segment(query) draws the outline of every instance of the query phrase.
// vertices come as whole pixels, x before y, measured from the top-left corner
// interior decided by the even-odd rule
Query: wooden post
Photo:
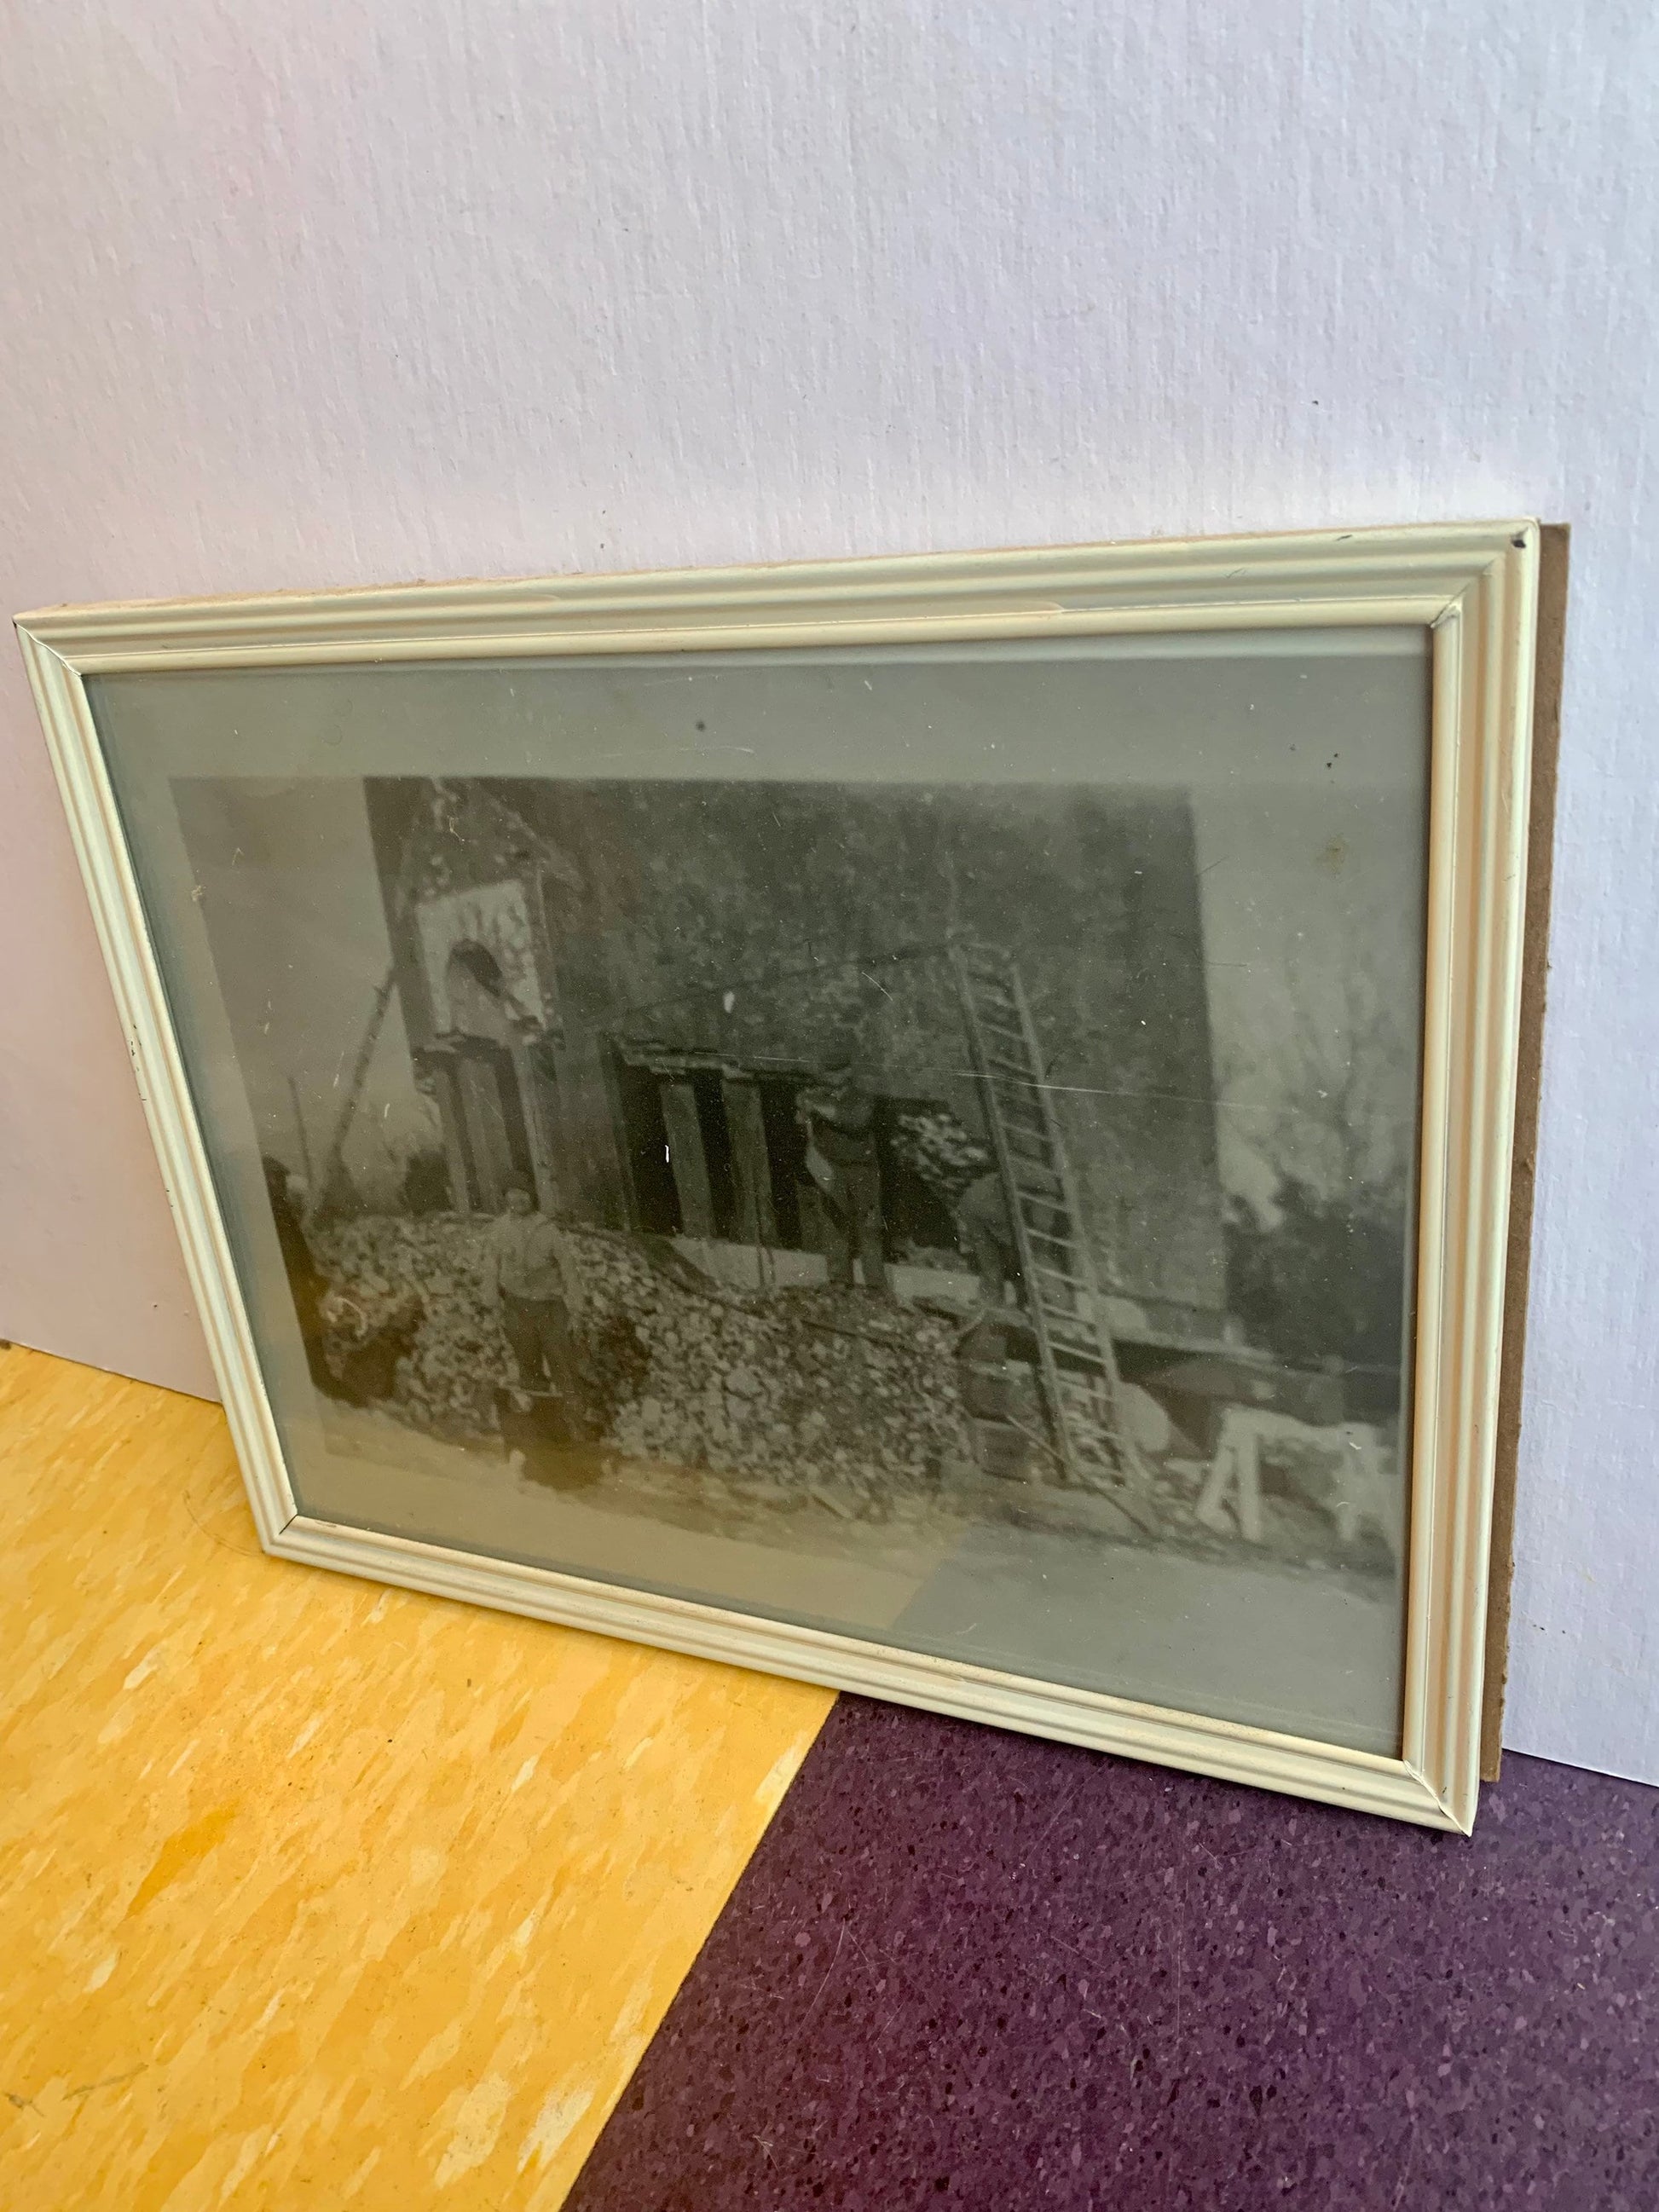
[[[562,1195],[547,1138],[538,1078],[526,1038],[519,1035],[510,1047],[511,1060],[532,1160],[533,1178],[539,1210],[550,1215],[558,1213]]]
[[[1264,1541],[1264,1532],[1260,1474],[1260,1433],[1254,1423],[1250,1423],[1241,1437],[1237,1478],[1237,1510],[1241,1535],[1253,1546]]]
[[[390,966],[376,992],[324,1157],[318,1180],[308,1194],[304,1223],[308,1229],[316,1224],[326,1204],[330,1188],[341,1168],[345,1144],[395,986],[395,963]]]
[[[472,1184],[462,1121],[462,1112],[453,1052],[434,1048],[428,1063],[431,1069],[450,1186],[452,1210],[465,1218],[474,1212]]]
[[[291,1099],[299,1150],[301,1171],[307,1186],[308,1200],[313,1177],[313,1167],[307,1129],[301,1105],[297,1079],[291,1073],[287,1079]]]
[[[714,1210],[693,1082],[685,1077],[665,1076],[660,1079],[659,1090],[669,1146],[669,1161],[679,1201],[683,1234],[712,1240],[715,1234]]]
[[[723,1079],[723,1092],[731,1136],[738,1217],[736,1235],[741,1242],[757,1247],[776,1248],[777,1232],[763,1111],[758,1086],[752,1079],[728,1074]]]

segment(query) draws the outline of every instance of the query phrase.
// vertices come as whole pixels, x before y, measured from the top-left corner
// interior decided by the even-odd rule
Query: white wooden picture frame
[[[681,573],[469,583],[46,610],[18,617],[19,634],[262,1543],[274,1555],[1358,1809],[1467,1832],[1475,1814],[1522,947],[1538,529],[1520,520]],[[1237,640],[1378,629],[1425,633],[1431,679],[1419,1146],[1414,1194],[1415,1313],[1409,1396],[1410,1514],[1403,1568],[1405,1662],[1397,1756],[830,1629],[315,1515],[301,1510],[211,1169],[203,1119],[88,686],[131,676],[512,665],[662,655],[680,669],[701,656],[1095,640]]]

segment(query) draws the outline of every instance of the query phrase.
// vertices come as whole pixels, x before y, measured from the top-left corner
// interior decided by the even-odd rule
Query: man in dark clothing
[[[509,1466],[530,1480],[549,1489],[568,1491],[589,1487],[601,1478],[604,1463],[600,1451],[587,1447],[583,1423],[569,1399],[503,1385],[495,1391],[497,1419]]]
[[[806,1134],[806,1169],[821,1195],[830,1231],[829,1269],[830,1281],[848,1286],[854,1283],[854,1260],[861,1260],[865,1286],[884,1296],[890,1289],[882,1244],[881,1189],[875,1139],[873,1098],[856,1084],[850,1065],[843,1063],[828,1070],[823,1084],[800,1092],[796,1115]]]
[[[959,1240],[977,1275],[985,1304],[996,1311],[1003,1308],[1007,1281],[1019,1281],[1021,1270],[1001,1175],[994,1167],[975,1178],[957,1200],[955,1212]]]
[[[500,1309],[502,1327],[524,1389],[568,1401],[567,1412],[574,1419],[580,1399],[580,1369],[571,1328],[580,1318],[585,1297],[574,1252],[558,1224],[538,1210],[534,1194],[524,1184],[512,1184],[505,1191],[506,1212],[490,1226],[486,1243],[486,1279]]]

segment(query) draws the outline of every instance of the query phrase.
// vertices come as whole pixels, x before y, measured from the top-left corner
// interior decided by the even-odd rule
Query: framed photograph
[[[49,611],[20,618],[21,635],[264,1544],[279,1555],[1448,1829],[1474,1819],[1517,1025],[1539,532],[1528,521]]]

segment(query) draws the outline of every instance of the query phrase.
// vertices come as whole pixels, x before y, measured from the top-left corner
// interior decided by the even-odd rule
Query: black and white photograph
[[[312,1510],[1127,1696],[1392,1754],[1399,1744],[1409,1453],[1412,1212],[1422,1014],[1428,677],[1420,633],[1378,631],[1011,648],[921,648],[259,676],[233,693],[212,675],[129,684],[105,737],[120,777],[149,715],[173,732],[169,775],[131,779],[127,805],[167,826],[188,894],[155,896],[176,1019],[236,1113],[215,1165],[300,1492]],[[264,691],[270,744],[249,747],[250,693]]]

